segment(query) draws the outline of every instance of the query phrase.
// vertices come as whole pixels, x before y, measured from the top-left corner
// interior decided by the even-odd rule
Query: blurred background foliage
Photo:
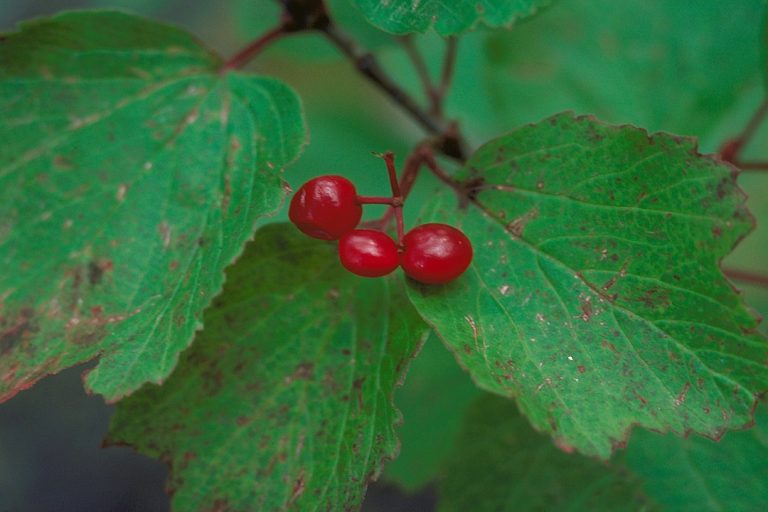
[[[604,120],[699,137],[702,152],[714,152],[724,139],[739,132],[762,98],[764,57],[759,54],[763,0],[683,2],[665,1],[558,0],[549,10],[509,31],[477,30],[461,37],[454,84],[446,103],[448,116],[458,119],[473,146],[513,128],[564,110],[595,115]],[[81,511],[163,511],[169,506],[162,489],[165,472],[162,463],[139,456],[126,448],[99,449],[112,410],[98,397],[86,397],[79,382],[80,367],[49,378],[0,407],[0,512]],[[388,186],[383,166],[370,152],[395,150],[399,163],[423,135],[416,125],[367,82],[319,35],[303,34],[279,41],[248,67],[249,71],[277,76],[295,88],[304,101],[310,141],[300,159],[286,171],[286,179],[294,188],[316,174],[335,173],[351,177],[365,195],[385,194]],[[404,415],[401,457],[386,467],[385,482],[370,488],[365,510],[432,510],[435,497],[432,483],[459,434],[464,413],[480,394],[435,337],[430,337],[395,398]],[[0,0],[0,31],[10,31],[18,21],[69,9],[121,8],[186,27],[222,55],[229,55],[276,22],[279,12],[273,0],[226,0],[219,2],[176,0]],[[378,54],[387,70],[422,100],[418,76],[398,40],[369,26],[349,0],[332,0],[328,2],[335,19],[362,44]],[[724,263],[730,267],[768,273],[768,174],[746,173],[739,177],[759,226]],[[433,74],[438,74],[445,41],[431,33],[415,40]],[[768,126],[764,125],[744,154],[747,160],[768,160]],[[757,312],[768,313],[768,289],[737,284]],[[424,174],[410,201],[414,203],[432,191],[437,182]],[[285,209],[269,221],[287,219]],[[365,212],[373,218],[383,211],[373,208]],[[406,207],[406,223],[414,222]]]

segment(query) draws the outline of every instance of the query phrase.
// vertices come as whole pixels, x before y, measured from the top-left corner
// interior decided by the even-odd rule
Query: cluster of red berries
[[[403,235],[402,226],[402,207],[404,199],[400,194],[394,170],[393,157],[389,153],[384,156],[387,161],[393,192],[392,198],[380,198],[359,196],[352,181],[340,176],[330,175],[317,177],[302,185],[293,197],[289,208],[289,218],[305,235],[324,240],[339,240],[338,249],[340,261],[345,268],[354,274],[366,277],[379,277],[392,273],[399,265],[410,278],[426,284],[442,284],[453,280],[464,272],[472,260],[473,252],[470,241],[460,230],[445,224],[431,223],[418,226]],[[384,232],[371,229],[356,229],[362,215],[363,204],[390,204],[398,221],[398,243]]]

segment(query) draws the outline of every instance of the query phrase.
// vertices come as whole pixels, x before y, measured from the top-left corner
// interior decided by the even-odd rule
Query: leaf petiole
[[[289,32],[287,24],[283,22],[269,30],[243,48],[227,60],[221,67],[221,72],[225,73],[230,70],[239,69],[243,67],[266,48],[270,44],[277,40]]]
[[[753,137],[765,118],[768,114],[768,97],[765,97],[744,128],[738,136],[723,143],[718,153],[722,160],[733,164],[744,169],[756,169],[752,164],[744,163],[740,161],[739,156],[743,149]],[[757,169],[763,169],[765,167],[759,163]]]

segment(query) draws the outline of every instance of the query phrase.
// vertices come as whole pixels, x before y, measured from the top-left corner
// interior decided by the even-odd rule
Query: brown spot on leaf
[[[732,188],[732,183],[730,178],[725,178],[719,182],[716,189],[717,198],[722,200],[729,193]]]
[[[13,382],[16,376],[17,371],[19,367],[19,363],[15,362],[10,366],[6,372],[2,377],[2,381],[7,385]]]
[[[231,179],[228,174],[224,176],[224,195],[223,193],[221,208],[225,215],[229,206],[232,194],[232,190]]]
[[[506,226],[507,231],[517,237],[522,237],[527,224],[538,217],[539,213],[538,207],[535,207],[521,216],[516,218],[509,222]]]
[[[690,383],[686,382],[683,388],[674,401],[675,405],[675,406],[679,406],[683,404],[685,401],[687,397],[688,392],[690,388]]]
[[[589,322],[589,321],[593,315],[593,310],[592,306],[591,297],[588,296],[579,298],[581,312],[582,310],[581,319],[585,322]]]
[[[607,348],[608,349],[615,354],[615,355],[620,357],[620,354],[616,347],[612,343],[607,340],[602,340],[601,345],[603,348]]]
[[[191,461],[195,459],[197,456],[196,452],[190,451],[186,451],[183,456],[182,462],[181,465],[181,469],[183,469],[187,467]]]
[[[162,221],[158,226],[158,231],[161,237],[162,242],[165,249],[169,248],[171,241],[171,230],[169,225],[166,221]]]
[[[475,345],[477,345],[478,339],[478,329],[475,321],[472,316],[468,314],[469,315],[465,315],[465,319],[468,323],[472,331],[473,340]]]
[[[625,262],[622,266],[618,273],[614,274],[607,282],[603,284],[602,289],[603,291],[607,291],[617,283],[618,279],[626,276],[626,270],[629,262]],[[612,300],[611,301],[615,300],[616,295],[608,297]],[[615,256],[614,262],[618,260],[618,255],[612,255]]]
[[[69,320],[66,325],[66,337],[69,342],[79,346],[88,346],[96,344],[100,341],[107,335],[107,331],[105,327],[106,322],[103,321],[101,317],[95,317],[89,320],[82,320],[76,317]]]
[[[558,448],[564,452],[569,454],[574,452],[575,448],[569,444],[564,440],[559,438],[555,438],[555,443]]]
[[[22,342],[27,340],[37,332],[39,328],[34,319],[34,310],[30,307],[23,307],[15,318],[3,318],[0,322],[0,355],[4,355],[11,351]]]
[[[116,194],[116,200],[119,202],[123,202],[127,193],[128,187],[126,184],[120,184],[118,187]]]
[[[74,168],[72,161],[65,157],[61,155],[55,155],[53,159],[53,164],[57,169],[64,170],[70,170]]]
[[[635,389],[632,389],[632,392],[635,397],[636,398],[640,401],[643,406],[647,405],[648,404],[648,400],[637,392]]]
[[[289,506],[295,503],[298,498],[302,495],[305,489],[305,477],[303,469],[297,478],[294,483],[291,495],[288,502]]]
[[[104,273],[113,270],[114,266],[112,260],[105,260],[95,261],[89,261],[87,271],[89,283],[93,286],[100,284],[102,280]]]
[[[209,512],[228,512],[230,509],[229,505],[228,500],[224,499],[218,499],[214,501],[213,506],[209,510]]]
[[[653,308],[661,306],[666,308],[670,306],[670,301],[668,292],[658,287],[653,287],[646,290],[645,291],[642,296],[638,297],[636,300],[649,308]]]
[[[367,377],[363,376],[358,378],[353,381],[353,387],[356,393],[357,397],[358,405],[360,409],[363,409],[364,405],[362,389],[362,386]]]
[[[296,380],[310,380],[314,378],[314,363],[310,362],[303,362],[298,364],[295,368],[293,373],[286,378],[286,384],[289,384]]]

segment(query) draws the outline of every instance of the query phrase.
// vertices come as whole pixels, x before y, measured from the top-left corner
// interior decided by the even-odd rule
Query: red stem
[[[396,202],[393,197],[373,196],[365,196],[357,195],[357,201],[361,204],[385,204],[395,206]]]
[[[394,215],[396,220],[398,245],[401,247],[403,246],[404,229],[404,222],[402,210],[404,199],[401,193],[394,161],[394,155],[390,150],[382,156],[385,161],[389,177],[392,196]]]
[[[753,170],[764,171],[768,170],[768,162],[743,162],[737,161],[733,162],[739,169],[744,170]]]
[[[396,181],[396,174],[392,153],[387,153],[381,156],[386,160],[393,192],[393,207],[388,209],[380,219],[367,223],[371,228],[385,230],[394,215],[398,220],[399,232],[402,231],[402,206],[409,195],[411,191],[422,165],[426,165],[439,179],[458,191],[462,191],[461,184],[455,181],[440,168],[435,159],[431,147],[427,144],[421,144],[409,155],[405,162],[400,180]]]
[[[759,274],[753,272],[736,269],[723,268],[723,272],[729,279],[764,287],[768,287],[768,276]]]
[[[735,163],[738,161],[738,156],[746,145],[752,138],[768,113],[768,97],[766,97],[759,106],[738,136],[725,142],[721,147],[720,151],[720,155],[722,159],[728,162]],[[741,168],[746,168],[742,164]]]
[[[271,29],[263,34],[258,38],[250,43],[227,60],[221,67],[221,71],[224,72],[234,69],[240,69],[245,65],[271,43],[286,34],[286,27],[285,22]]]
[[[402,195],[401,193],[397,176],[397,173],[394,162],[394,154],[390,151],[382,155],[386,163],[391,188],[393,196],[393,198],[398,198],[402,199]]]

